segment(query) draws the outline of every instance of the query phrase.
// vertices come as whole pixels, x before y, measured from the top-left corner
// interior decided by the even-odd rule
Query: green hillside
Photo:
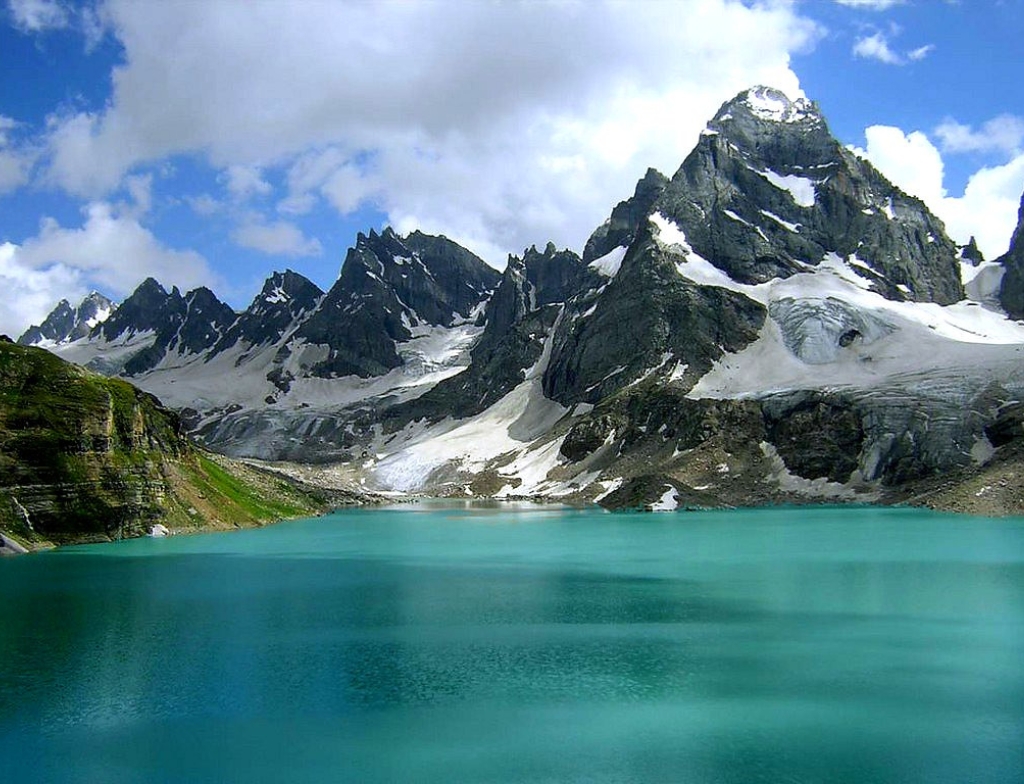
[[[107,378],[66,362],[47,351],[0,341],[0,531],[26,546],[105,540],[142,535],[159,523],[173,530],[230,527],[255,524],[322,511],[332,499],[286,478],[201,451],[183,437],[177,416],[152,396],[119,379]]]

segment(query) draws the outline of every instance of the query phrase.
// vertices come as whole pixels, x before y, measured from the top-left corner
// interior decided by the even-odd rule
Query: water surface
[[[382,510],[355,510],[253,531],[78,547],[0,561],[0,777],[6,782],[332,782],[336,781],[893,782],[1024,782],[1024,522],[873,508],[819,508],[652,515],[505,506],[449,508],[418,504]]]

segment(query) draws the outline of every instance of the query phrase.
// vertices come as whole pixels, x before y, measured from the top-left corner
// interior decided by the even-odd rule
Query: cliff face
[[[106,378],[61,360],[45,350],[0,342],[0,529],[26,545],[103,540],[144,534],[157,522],[172,528],[239,525],[316,511],[327,502],[283,481],[203,454],[182,437],[177,416],[162,407],[157,399],[120,379]]]

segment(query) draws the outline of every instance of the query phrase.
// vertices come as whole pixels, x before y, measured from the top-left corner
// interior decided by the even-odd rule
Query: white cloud
[[[20,125],[11,118],[0,115],[0,195],[14,190],[27,182],[34,157],[33,153],[17,147],[11,142],[10,133]]]
[[[316,197],[312,194],[307,192],[291,194],[278,202],[276,206],[277,211],[282,214],[299,216],[307,214],[313,209],[316,204]]]
[[[907,53],[908,59],[915,62],[922,60],[930,54],[936,48],[934,44],[927,44],[912,50]]]
[[[114,296],[125,296],[149,275],[166,284],[188,289],[203,285],[217,287],[220,283],[200,254],[188,250],[182,251],[166,247],[132,215],[124,214],[108,203],[92,203],[84,210],[85,220],[79,228],[65,228],[51,218],[44,219],[37,235],[18,245],[8,243],[3,246],[0,283],[5,288],[0,309],[0,331],[21,332],[31,323],[39,323],[60,298],[76,301],[94,286]]]
[[[215,167],[288,175],[289,191],[277,199],[286,214],[297,214],[321,196],[345,213],[369,198],[384,207],[394,223],[421,222],[424,228],[510,251],[548,239],[577,248],[650,164],[672,173],[695,142],[700,129],[721,103],[752,84],[769,83],[799,95],[789,56],[813,44],[820,31],[790,3],[743,4],[726,0],[690,0],[684,3],[146,3],[112,0],[105,7],[106,19],[125,49],[124,63],[113,71],[114,93],[105,112],[54,118],[50,132],[50,178],[75,193],[101,197],[117,186],[125,171],[176,154],[205,154]],[[267,194],[258,183],[248,194]]]
[[[56,29],[62,29],[68,27],[71,21],[71,14],[65,5],[55,0],[8,0],[8,7],[15,27],[24,32],[36,33]]]
[[[903,63],[902,57],[891,49],[885,34],[879,31],[870,36],[859,38],[855,41],[852,51],[856,57],[875,60],[885,64],[898,65]]]
[[[213,215],[224,209],[224,205],[208,193],[202,193],[204,194],[185,196],[184,200],[196,214],[206,217]]]
[[[279,255],[295,257],[320,255],[323,249],[321,243],[315,238],[306,238],[300,229],[290,222],[280,221],[268,224],[253,221],[236,228],[232,234],[233,241],[241,246],[254,249],[270,255]]]
[[[896,6],[903,5],[907,0],[834,0],[837,4],[848,7],[865,10],[876,11],[883,11]]]
[[[977,131],[972,126],[959,123],[951,118],[946,119],[934,130],[943,151],[952,153],[965,152],[1000,152],[1012,154],[1020,150],[1024,141],[1024,119],[1011,115],[1001,115],[984,123]]]
[[[923,132],[917,131],[906,134],[897,127],[876,125],[865,129],[867,148],[857,152],[868,159],[891,181],[907,193],[919,197],[935,209],[935,205],[945,197],[943,182],[944,166],[940,152]]]
[[[867,148],[856,152],[867,158],[891,181],[905,191],[922,199],[945,224],[948,234],[963,245],[973,234],[986,258],[992,259],[1005,252],[1017,221],[1017,213],[1024,184],[1024,154],[1018,154],[1005,164],[982,168],[970,177],[962,196],[949,196],[943,184],[944,165],[940,152],[925,134],[917,131],[906,134],[900,129],[886,126],[872,126],[866,130]]]
[[[79,301],[87,292],[80,273],[61,264],[56,264],[39,270],[20,262],[18,258],[19,247],[11,243],[0,243],[0,286],[5,294],[0,299],[0,333],[16,339],[32,324],[39,324],[61,298]]]
[[[233,165],[228,168],[224,175],[226,187],[233,198],[238,201],[243,201],[254,196],[262,196],[270,194],[274,188],[264,179],[260,168],[255,166]]]

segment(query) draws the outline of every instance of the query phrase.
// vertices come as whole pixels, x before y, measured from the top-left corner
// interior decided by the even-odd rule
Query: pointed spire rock
[[[976,238],[972,235],[966,245],[960,247],[960,255],[963,260],[968,261],[973,265],[976,266],[984,261],[984,257],[977,245]]]

